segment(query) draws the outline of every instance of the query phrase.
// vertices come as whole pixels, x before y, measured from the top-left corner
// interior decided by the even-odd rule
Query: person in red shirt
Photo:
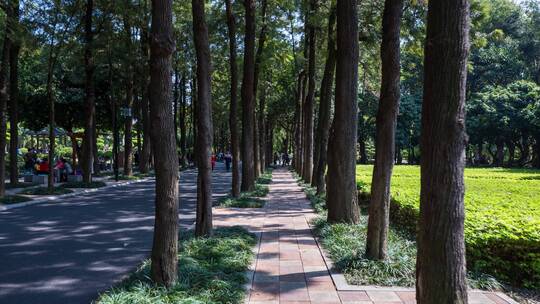
[[[49,172],[49,162],[47,158],[44,158],[38,165],[37,175],[38,174],[48,174]]]
[[[215,154],[212,154],[211,159],[211,164],[212,170],[213,172],[216,164],[217,159]]]

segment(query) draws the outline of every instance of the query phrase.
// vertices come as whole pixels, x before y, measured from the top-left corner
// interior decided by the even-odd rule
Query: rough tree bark
[[[5,179],[3,178],[5,175],[5,161],[6,133],[6,114],[8,99],[8,90],[9,68],[9,63],[11,47],[11,41],[9,27],[5,32],[0,64],[0,177],[0,197],[4,197],[5,193]],[[11,10],[8,6],[7,11],[7,16],[11,14]]]
[[[149,98],[148,94],[149,88],[149,84],[148,73],[142,73],[141,78],[141,88],[142,92],[141,97],[141,116],[143,131],[143,137],[142,150],[139,156],[139,171],[142,173],[146,173],[149,171],[149,167],[151,155],[151,142],[149,108]],[[142,53],[144,71],[149,71],[148,63],[149,59],[149,38],[147,24],[148,17],[146,2],[145,0],[142,9],[145,21],[141,28],[141,55]]]
[[[180,166],[185,167],[188,165],[187,156],[186,127],[186,106],[187,102],[186,77],[185,72],[183,72],[181,80],[181,93],[182,97],[181,98],[179,123],[180,125],[180,154],[181,152]]]
[[[306,79],[307,79],[305,71],[301,71],[298,77],[297,90],[297,101],[295,115],[295,148],[294,157],[295,169],[297,174],[301,175],[303,166],[303,127],[303,105]]]
[[[255,44],[255,0],[244,0],[245,12],[245,27],[244,50],[244,55],[243,78],[241,90],[242,111],[242,173],[241,191],[253,191],[255,184],[255,174],[254,151],[253,147],[254,139],[254,114],[255,109],[254,90],[254,70],[255,64],[254,60]]]
[[[95,91],[94,76],[95,68],[93,54],[93,45],[94,33],[92,27],[93,20],[94,0],[87,0],[86,5],[86,9],[84,19],[84,56],[85,78],[85,111],[84,134],[82,146],[83,150],[82,157],[80,161],[83,173],[83,181],[89,183],[92,179],[93,157],[93,146],[94,138],[93,130],[95,115]]]
[[[335,35],[336,9],[334,4],[330,9],[328,21],[327,55],[323,77],[321,84],[319,108],[319,114],[316,137],[315,146],[314,169],[313,168],[312,186],[317,187],[317,194],[323,194],[326,190],[326,186],[324,178],[327,164],[327,157],[328,139],[331,121],[332,95],[334,80],[334,76],[336,60]]]
[[[540,168],[540,134],[539,134],[535,136],[535,143],[533,147],[534,158],[533,159],[533,166],[536,168]]]
[[[152,0],[152,18],[150,47],[151,51],[149,96],[151,100],[150,105],[151,131],[153,149],[155,157],[156,186],[154,235],[151,259],[151,276],[154,282],[168,287],[174,284],[177,278],[178,230],[178,161],[175,144],[173,119],[170,107],[172,88],[170,73],[172,68],[171,60],[175,47],[172,23],[172,0]]]
[[[261,0],[261,15],[262,25],[260,30],[257,48],[255,58],[254,79],[253,92],[254,90],[255,108],[257,102],[258,96],[257,92],[258,92],[259,77],[261,69],[262,64],[267,32],[267,23],[266,19],[267,7],[267,0]],[[257,178],[263,171],[261,168],[265,165],[262,164],[262,154],[263,152],[260,147],[260,143],[262,136],[261,130],[263,127],[261,124],[260,115],[261,115],[259,106],[259,113],[253,113],[254,117],[254,155],[255,173]]]
[[[313,114],[314,116],[315,93],[315,79],[316,75],[315,71],[316,67],[316,29],[312,19],[308,24],[308,42],[309,46],[308,59],[308,87],[306,99],[305,98],[304,115],[305,119],[304,124],[304,138],[303,165],[302,177],[306,183],[310,184],[311,182],[313,171],[313,151],[314,147],[313,143],[314,131],[314,121]],[[310,0],[310,10],[308,15],[313,19],[317,9],[317,0]]]
[[[10,145],[9,149],[10,161],[10,182],[12,186],[18,183],[18,154],[17,156],[19,134],[18,133],[18,100],[19,96],[18,79],[18,65],[20,46],[20,42],[17,35],[11,39],[10,60],[10,82],[9,107],[10,129]],[[12,17],[7,19],[12,29],[18,29],[20,13],[19,0],[11,0],[10,2],[12,13]]]
[[[173,113],[174,131],[177,146],[177,150],[180,146],[180,139],[178,130],[179,128],[179,115],[178,111],[179,105],[179,100],[182,98],[180,90],[180,79],[178,66],[180,61],[176,60],[174,66],[174,78]]]
[[[327,190],[328,222],[338,222],[357,223],[359,219],[359,209],[357,203],[356,168],[356,150],[355,146],[357,134],[358,117],[357,100],[358,63],[359,55],[358,40],[350,37],[358,37],[358,23],[357,0],[339,0],[337,4],[337,50],[336,73],[335,104],[335,114],[330,136],[328,152],[328,177]]]
[[[466,67],[469,48],[469,0],[448,1],[444,0],[434,0],[429,2],[428,10],[424,65],[424,86],[421,129],[421,187],[419,227],[417,236],[418,244],[416,271],[416,282],[417,300],[419,304],[437,303],[444,304],[468,304],[467,292],[464,234],[464,189],[463,174],[465,163],[465,150],[467,139],[465,128]]]
[[[259,132],[258,140],[258,144],[257,142],[259,153],[259,170],[262,175],[266,169],[266,128],[267,128],[265,120],[266,102],[266,87],[263,87],[262,90],[261,95],[259,99],[258,124],[258,134]]]
[[[366,253],[369,258],[377,260],[384,260],[387,256],[387,241],[389,226],[390,198],[390,189],[395,149],[395,135],[400,98],[400,27],[403,5],[403,0],[385,0],[382,27],[381,58],[382,69],[381,92],[376,119],[375,160],[372,178],[366,249]]]
[[[132,116],[133,112],[134,88],[134,72],[132,64],[132,60],[130,51],[128,51],[128,55],[126,59],[126,85],[126,95],[125,108],[131,110],[131,115],[125,117],[124,126],[124,159],[123,174],[130,177],[133,173],[133,146],[132,139],[133,121]],[[126,50],[131,50],[132,46],[132,30],[128,14],[124,18],[124,29]],[[130,3],[126,1],[126,5],[129,7]]]
[[[197,83],[198,87],[197,91],[198,95],[197,102],[197,131],[198,135],[197,142],[199,159],[197,163],[198,171],[197,206],[195,233],[198,236],[208,236],[212,235],[212,171],[210,160],[212,152],[213,132],[212,117],[211,94],[211,60],[209,43],[208,30],[205,18],[204,0],[192,0],[194,40],[197,60]]]
[[[229,42],[229,59],[231,80],[230,95],[229,123],[231,135],[231,151],[233,160],[232,161],[232,197],[240,197],[240,182],[241,184],[240,175],[241,174],[240,167],[240,148],[238,122],[237,118],[238,108],[238,97],[237,99],[238,81],[237,50],[236,43],[236,20],[233,12],[231,0],[226,0],[226,8]]]

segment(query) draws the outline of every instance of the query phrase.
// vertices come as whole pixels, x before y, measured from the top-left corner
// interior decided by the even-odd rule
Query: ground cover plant
[[[19,194],[30,195],[58,195],[71,193],[74,191],[73,190],[62,187],[54,187],[52,191],[51,191],[46,187],[38,187],[34,188],[30,188],[22,190]]]
[[[334,266],[345,275],[348,283],[354,285],[368,285],[414,287],[415,283],[416,243],[413,235],[399,227],[390,227],[388,242],[388,259],[382,262],[368,259],[363,255],[366,247],[367,227],[367,209],[365,205],[361,206],[360,222],[356,225],[346,224],[329,224],[326,220],[326,199],[324,195],[316,195],[316,189],[304,183],[299,176],[293,173],[299,184],[303,189],[312,206],[321,216],[316,218],[313,223],[315,233],[319,238],[322,245],[328,252],[334,262]],[[468,272],[469,287],[490,290],[498,290],[502,288],[498,281],[491,276],[475,272]]]
[[[415,283],[416,243],[412,237],[397,229],[390,228],[388,242],[388,259],[384,262],[370,260],[363,255],[366,246],[367,226],[367,212],[363,212],[358,225],[345,224],[327,224],[325,217],[319,217],[313,222],[315,234],[319,237],[323,247],[327,249],[337,269],[343,272],[349,284],[356,285],[368,285],[414,287]],[[468,282],[470,288],[493,290],[501,290],[501,286],[497,280],[490,276],[480,273],[468,272]]]
[[[265,201],[259,198],[264,197],[268,194],[269,190],[268,184],[270,184],[272,180],[272,173],[271,169],[269,169],[257,179],[255,186],[255,190],[248,192],[242,192],[239,198],[234,198],[230,195],[223,198],[217,201],[216,205],[222,207],[247,208],[261,208],[265,206]]]
[[[0,199],[0,204],[2,204],[6,205],[19,203],[29,201],[32,199],[30,198],[18,195],[8,195],[1,198]]]
[[[106,183],[101,181],[93,181],[88,183],[82,182],[67,182],[62,185],[62,187],[67,188],[98,188],[106,186]]]
[[[6,183],[5,188],[8,189],[13,189],[26,188],[35,186],[39,185],[36,183],[32,183],[24,182],[22,183],[20,182],[16,184]]]
[[[152,172],[153,173],[136,173],[132,175],[127,175],[119,174],[119,175],[118,179],[124,181],[138,180],[141,179],[155,176],[156,175]],[[113,175],[108,179],[113,180],[115,180],[115,176]]]
[[[540,171],[527,169],[479,168],[467,168],[465,172],[465,183],[466,187],[465,202],[466,213],[465,230],[468,270],[489,273],[512,285],[535,289],[540,289]],[[396,166],[392,179],[392,194],[391,217],[392,223],[399,226],[414,234],[419,211],[420,171],[418,166]],[[357,178],[363,199],[368,197],[373,166],[357,166]]]
[[[224,198],[218,202],[218,206],[222,207],[243,208],[260,208],[264,207],[265,203],[264,201],[258,198],[254,197],[247,197],[241,194],[240,198],[234,198],[230,196],[228,196]]]
[[[245,272],[251,263],[253,256],[252,248],[256,243],[255,235],[240,227],[214,229],[214,236],[207,238],[195,238],[191,232],[181,233],[179,246],[178,279],[177,283],[168,289],[156,286],[150,279],[150,262],[146,261],[136,272],[118,286],[102,294],[96,304],[129,304],[136,303],[140,304],[167,303],[183,304],[224,303],[241,303],[245,295],[244,284],[248,281]]]

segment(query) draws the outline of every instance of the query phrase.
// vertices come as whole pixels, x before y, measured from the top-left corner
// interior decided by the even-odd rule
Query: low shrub
[[[213,237],[207,238],[196,238],[191,234],[182,233],[179,246],[178,281],[168,289],[158,287],[150,280],[150,261],[144,262],[142,266],[126,280],[119,285],[102,294],[97,301],[97,304],[161,303],[165,304],[182,303],[198,304],[208,303],[212,304],[225,303],[241,303],[245,295],[244,284],[248,281],[245,273],[253,258],[252,248],[256,243],[256,237],[241,227],[215,228]]]

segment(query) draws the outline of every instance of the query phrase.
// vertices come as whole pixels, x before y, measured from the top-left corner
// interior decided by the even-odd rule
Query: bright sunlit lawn
[[[469,270],[486,272],[512,284],[535,289],[540,288],[540,170],[492,168],[467,168],[465,172],[466,193],[465,198],[466,215],[465,230],[468,265]],[[415,231],[419,211],[420,177],[420,168],[416,166],[396,166],[393,174],[391,191],[393,200],[391,210],[392,222],[407,229],[411,232]],[[357,178],[360,190],[365,193],[369,193],[373,166],[368,165],[357,166]]]

